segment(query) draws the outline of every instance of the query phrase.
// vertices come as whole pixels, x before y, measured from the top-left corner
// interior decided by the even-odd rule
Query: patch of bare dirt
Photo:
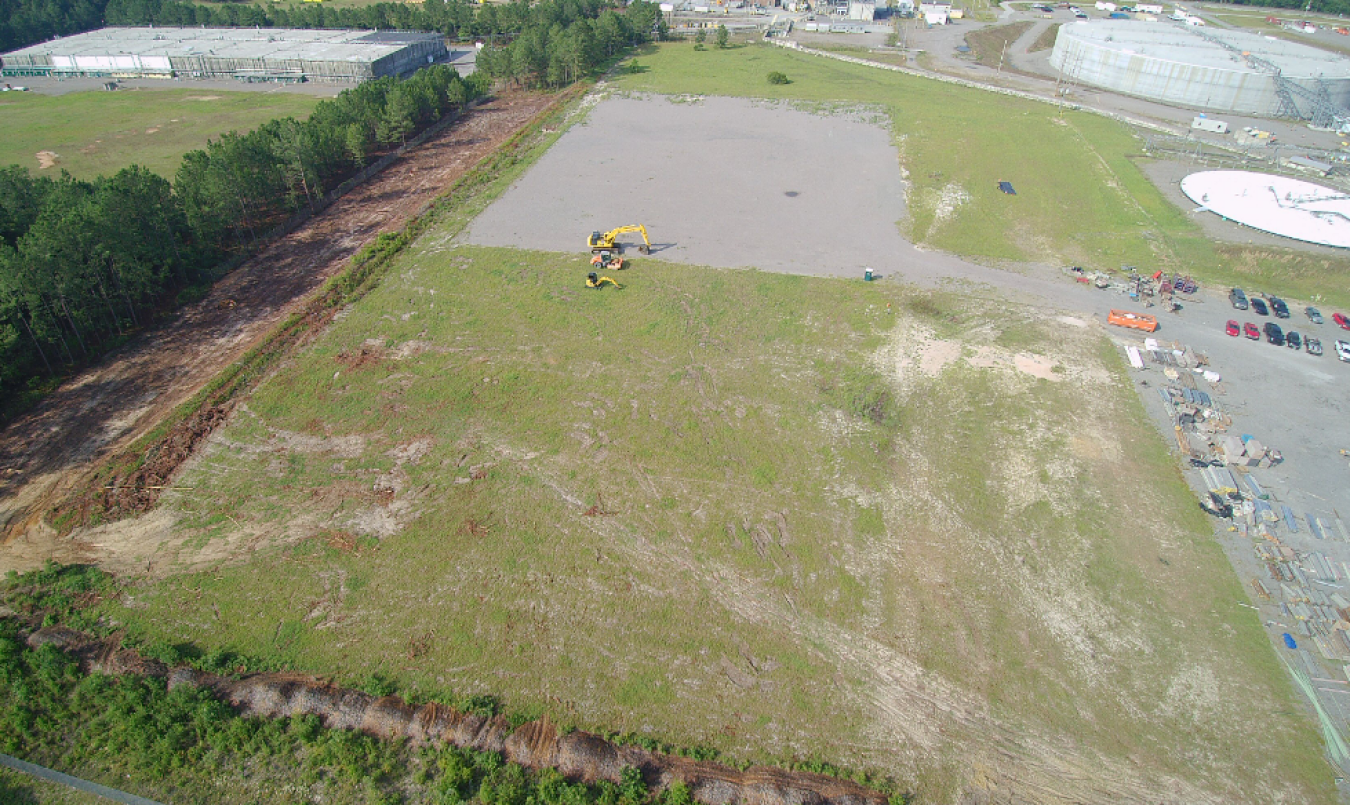
[[[52,151],[48,150],[36,152],[35,156],[39,164],[39,170],[45,170],[54,167],[59,159],[59,155]]]
[[[478,162],[552,103],[555,96],[509,92],[475,108],[467,117],[427,140],[289,235],[279,239],[221,281],[203,301],[183,310],[178,319],[64,384],[33,411],[0,432],[0,465],[15,471],[0,479],[0,571],[30,569],[46,558],[70,562],[99,562],[109,555],[56,536],[51,528],[37,528],[46,510],[84,483],[90,470],[143,436],[220,372],[266,338],[358,250],[380,233],[399,229]],[[114,508],[141,510],[143,487],[165,485],[173,468],[228,410],[182,425],[136,474],[116,481]],[[11,551],[10,543],[26,534],[27,550]]]

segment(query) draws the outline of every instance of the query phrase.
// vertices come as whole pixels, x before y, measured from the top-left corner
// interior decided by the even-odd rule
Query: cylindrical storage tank
[[[1327,88],[1331,102],[1343,107],[1350,107],[1350,59],[1310,47],[1241,31],[1216,31],[1168,22],[1120,20],[1061,25],[1050,62],[1067,80],[1182,107],[1232,113],[1271,116],[1280,108],[1274,79],[1267,68],[1249,63],[1247,53],[1279,68],[1283,76],[1315,92],[1319,82]]]

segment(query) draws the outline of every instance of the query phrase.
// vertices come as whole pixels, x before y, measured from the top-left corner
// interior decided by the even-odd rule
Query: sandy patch
[[[215,95],[200,95],[198,96],[187,96],[185,100],[208,101],[218,100],[223,96]]]
[[[154,127],[146,128],[145,133],[148,135],[156,133],[160,130],[160,127]]]
[[[1083,328],[1087,327],[1087,322],[1081,318],[1065,315],[1055,317],[1055,320],[1061,323],[1078,328]]]
[[[961,185],[954,183],[949,183],[940,190],[930,190],[924,194],[922,202],[934,210],[934,217],[925,235],[925,240],[930,239],[941,225],[952,217],[958,209],[970,200],[970,195]]]
[[[1062,379],[1054,372],[1055,362],[1042,356],[1019,353],[1013,357],[1014,367],[1018,370],[1038,378],[1057,382]]]
[[[55,166],[60,156],[54,152],[47,150],[36,152],[35,156],[38,161],[40,170],[44,170]]]
[[[945,366],[959,358],[961,354],[962,345],[953,341],[935,340],[927,343],[920,349],[918,368],[923,375],[930,377],[936,377]]]

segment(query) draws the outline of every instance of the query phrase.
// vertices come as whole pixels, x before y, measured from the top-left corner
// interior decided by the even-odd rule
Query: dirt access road
[[[0,432],[0,571],[29,569],[50,558],[65,562],[99,560],[97,548],[58,538],[42,514],[98,465],[99,460],[140,437],[268,334],[358,250],[381,232],[399,229],[468,170],[549,105],[552,96],[529,93],[503,94],[477,107],[464,119],[410,150],[375,177],[347,194],[318,216],[276,242],[219,282],[205,300],[184,310],[178,319],[67,382],[33,411]]]

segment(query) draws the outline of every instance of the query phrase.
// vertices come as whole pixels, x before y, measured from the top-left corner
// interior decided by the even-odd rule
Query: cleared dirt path
[[[381,232],[397,230],[473,166],[547,106],[553,96],[526,93],[500,95],[403,156],[376,177],[348,193],[321,214],[272,245],[218,283],[205,300],[184,310],[178,319],[72,379],[35,409],[0,433],[0,571],[31,568],[50,558],[60,561],[88,561],[98,557],[86,546],[56,538],[41,516],[62,493],[75,487],[100,458],[143,435],[223,369],[250,349],[363,246]]]

